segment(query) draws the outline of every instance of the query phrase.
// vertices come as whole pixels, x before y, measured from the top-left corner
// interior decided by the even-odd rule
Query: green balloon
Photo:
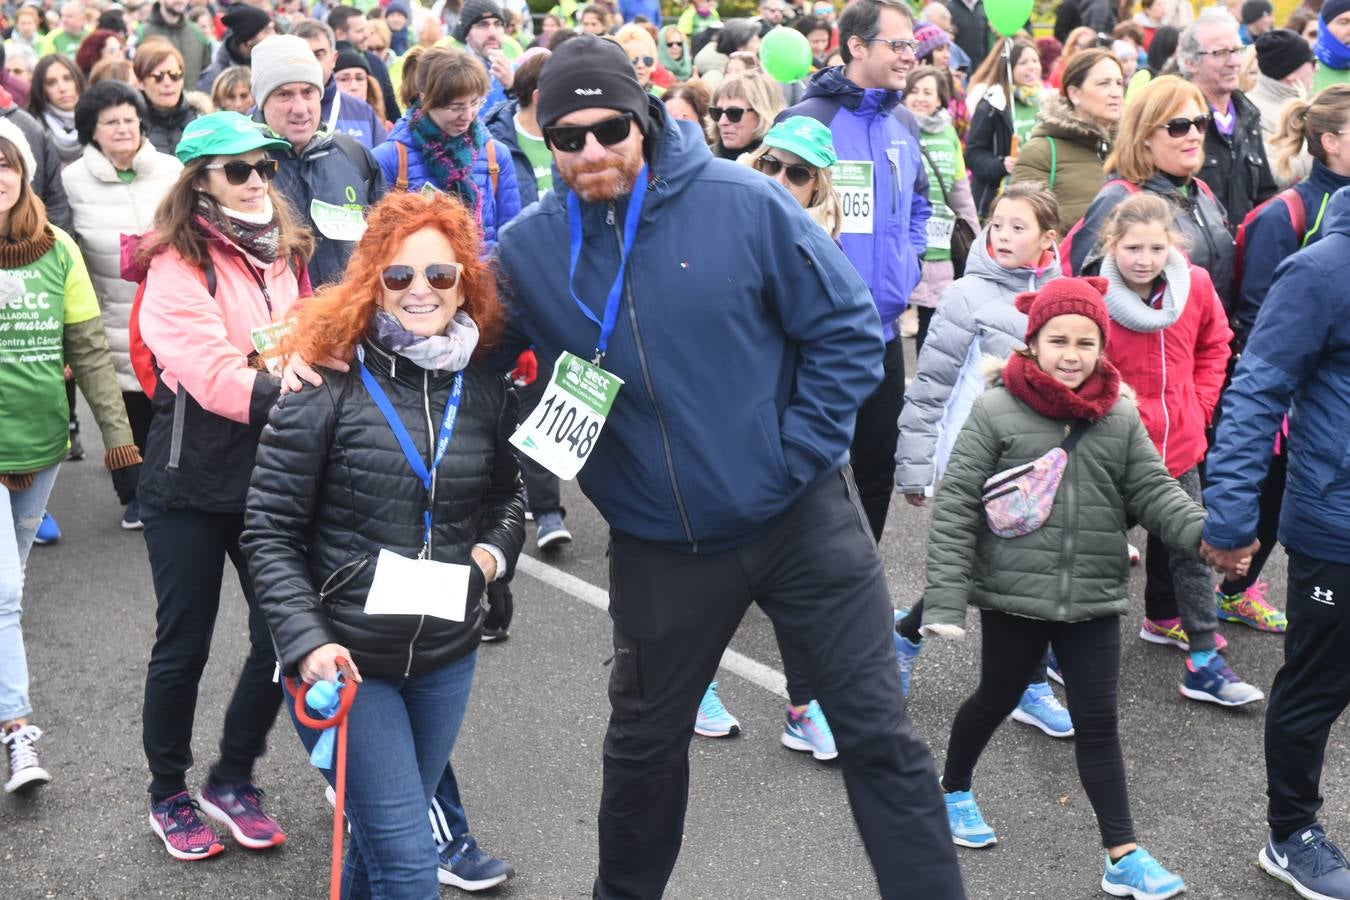
[[[985,0],[985,10],[989,24],[996,32],[1005,37],[1012,37],[1022,30],[1030,19],[1033,8],[1034,0]]]
[[[778,25],[762,38],[759,51],[760,60],[765,72],[780,83],[791,83],[804,78],[809,74],[812,62],[811,48],[805,36],[796,30]]]

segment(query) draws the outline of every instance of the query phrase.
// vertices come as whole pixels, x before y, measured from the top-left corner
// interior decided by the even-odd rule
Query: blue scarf
[[[1324,20],[1320,24],[1317,41],[1314,48],[1315,55],[1320,64],[1336,70],[1350,70],[1350,48],[1334,37]]]

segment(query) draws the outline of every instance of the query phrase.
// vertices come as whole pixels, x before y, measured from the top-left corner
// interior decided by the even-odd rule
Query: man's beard
[[[597,164],[587,164],[558,162],[560,173],[566,185],[584,201],[590,203],[613,201],[630,193],[634,188],[638,174],[643,164],[642,145],[638,142],[633,148],[630,156],[612,162],[608,160]]]

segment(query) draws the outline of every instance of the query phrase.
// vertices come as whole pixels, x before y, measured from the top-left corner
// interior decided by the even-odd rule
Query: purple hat
[[[921,23],[914,30],[914,38],[918,43],[915,53],[917,59],[923,60],[931,56],[936,49],[949,45],[951,41],[950,36],[936,25],[929,23]]]

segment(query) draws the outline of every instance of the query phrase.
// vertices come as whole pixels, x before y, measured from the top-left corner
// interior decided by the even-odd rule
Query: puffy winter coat
[[[989,254],[987,227],[971,248],[965,276],[955,281],[942,295],[921,352],[913,382],[907,387],[899,422],[900,431],[896,455],[896,485],[902,493],[921,494],[943,474],[952,447],[976,399],[987,386],[980,366],[985,356],[1005,361],[1013,351],[1022,348],[1028,319],[1012,302],[1019,292],[1038,289],[1062,273],[1057,259],[1040,272],[1028,267],[1011,270],[998,265]]]
[[[1204,537],[1217,548],[1246,547],[1255,536],[1261,482],[1269,466],[1270,438],[1291,406],[1287,485],[1279,525],[1279,541],[1289,549],[1323,561],[1350,562],[1350,295],[1345,288],[1346,259],[1350,259],[1350,187],[1334,194],[1323,222],[1323,239],[1280,264],[1227,390],[1216,442],[1207,459],[1205,502],[1210,512]]]
[[[492,191],[486,148],[480,148],[473,166],[473,177],[482,197],[480,225],[482,229],[485,249],[489,250],[495,245],[500,227],[514,218],[522,208],[511,152],[507,145],[488,136],[495,145],[494,152],[499,171],[496,192]],[[415,146],[406,115],[393,125],[388,141],[374,149],[374,157],[383,173],[386,184],[392,189],[397,182],[399,166],[399,153],[395,143],[403,144],[407,151],[407,167],[406,174],[409,191],[419,191],[430,179],[420,151]],[[432,185],[443,190],[443,185]]]
[[[1009,178],[1009,183],[1038,182],[1051,188],[1059,203],[1059,234],[1064,235],[1083,216],[1104,183],[1103,164],[1111,149],[1113,135],[1098,125],[1076,115],[1068,104],[1056,96],[1043,105],[1030,140],[1023,146]]]
[[[321,97],[321,119],[329,126],[330,130],[350,136],[367,149],[372,149],[387,140],[387,129],[373,108],[363,100],[343,94],[337,88],[336,83],[331,77]]]
[[[1071,452],[1048,519],[1040,529],[1016,538],[998,537],[989,529],[981,500],[983,482],[998,472],[1030,463],[1063,442],[1071,423],[1046,418],[1012,395],[995,375],[989,390],[977,400],[953,451],[949,467],[935,501],[929,533],[923,629],[954,636],[964,629],[967,605],[1046,621],[1073,622],[1123,614],[1129,610],[1129,566],[1126,541],[1127,519],[1133,518],[1175,550],[1194,558],[1206,514],[1167,473],[1125,388],[1106,416],[1089,427]]]
[[[173,154],[182,137],[184,128],[205,112],[184,92],[175,108],[167,110],[157,109],[145,97],[146,109],[145,127],[148,139],[156,150],[165,154]],[[205,102],[209,112],[209,102],[203,95],[194,93],[192,97],[198,98],[198,102]]]
[[[435,670],[475,650],[481,634],[483,574],[469,555],[475,544],[486,543],[500,549],[508,565],[497,577],[509,578],[523,543],[523,490],[509,438],[516,425],[515,403],[503,378],[475,365],[465,370],[462,403],[448,450],[434,473],[430,559],[471,567],[465,622],[431,616],[367,615],[364,608],[382,548],[412,559],[422,551],[427,494],[354,366],[349,373],[324,372],[324,385],[283,397],[272,411],[258,447],[241,539],[260,604],[270,625],[282,671],[292,674],[308,652],[330,641],[347,646],[363,675],[395,680]],[[430,460],[437,428],[455,377],[452,373],[427,371],[368,342],[365,363],[386,394],[425,461]]]
[[[516,133],[515,116],[519,110],[518,102],[513,100],[500,104],[489,112],[484,121],[484,125],[493,138],[509,149],[516,176],[517,190],[522,207],[527,206],[538,198],[539,191],[533,165],[520,146]]]
[[[894,337],[894,327],[920,277],[920,259],[927,246],[927,224],[931,212],[917,126],[911,113],[901,105],[898,92],[860,88],[845,77],[841,66],[817,72],[810,81],[803,101],[779,114],[777,122],[798,114],[814,118],[831,128],[840,165],[856,161],[872,166],[871,233],[852,233],[846,226],[839,240],[846,256],[870,289],[888,342]],[[836,179],[835,185],[849,209],[844,186]]]
[[[124,183],[112,163],[92,144],[86,147],[82,157],[62,171],[61,177],[70,198],[77,236],[98,297],[102,320],[121,389],[132,393],[142,389],[131,367],[128,325],[137,285],[121,278],[121,234],[141,235],[149,230],[158,206],[177,179],[183,167],[175,157],[157,151],[147,139],[132,159],[133,181]]]
[[[1234,91],[1231,99],[1236,117],[1231,137],[1224,135],[1216,125],[1209,128],[1205,136],[1204,148],[1206,160],[1197,176],[1210,186],[1227,213],[1230,230],[1234,232],[1252,209],[1278,191],[1266,154],[1262,131],[1260,110],[1240,91]]]
[[[1124,284],[1110,255],[1103,260],[1102,273],[1109,283],[1106,301],[1113,320],[1105,351],[1134,392],[1139,413],[1170,474],[1177,477],[1200,463],[1208,449],[1207,432],[1225,380],[1233,334],[1207,272],[1187,263],[1183,255],[1173,247],[1164,271],[1166,283],[1161,308],[1155,310]]]

